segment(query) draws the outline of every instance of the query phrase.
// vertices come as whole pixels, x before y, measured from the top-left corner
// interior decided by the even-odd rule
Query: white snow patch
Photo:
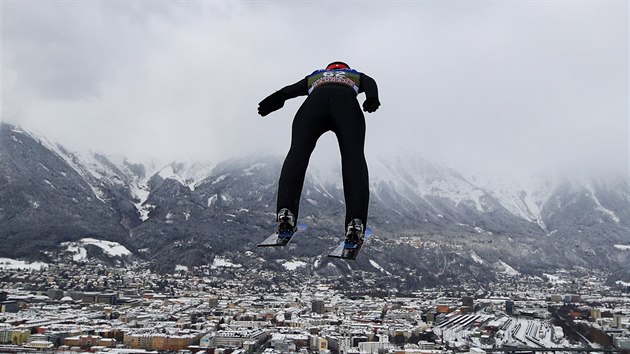
[[[371,265],[383,273],[390,274],[392,274],[387,271],[381,266],[376,262],[375,261],[370,259],[369,261]]]
[[[630,250],[630,245],[620,245],[618,244],[613,246],[616,248],[622,250]]]
[[[173,221],[174,215],[173,213],[169,211],[166,216],[165,219],[167,224],[171,224],[175,221]]]
[[[156,207],[150,204],[144,204],[148,199],[150,192],[148,186],[135,183],[130,184],[130,190],[133,196],[139,200],[138,202],[134,202],[136,209],[140,214],[140,219],[145,222],[149,217],[149,212]]]
[[[485,262],[482,258],[473,251],[471,254],[471,258],[477,263],[482,264],[486,263]]]
[[[624,286],[630,286],[630,282],[626,282],[619,280],[615,282],[616,284]]]
[[[44,178],[44,182],[50,186],[55,189],[57,189],[49,180],[45,179]]]
[[[225,258],[221,257],[215,257],[215,258],[212,265],[211,264],[211,269],[215,269],[221,267],[231,267],[238,268],[242,267],[242,265],[233,263],[229,260]]]
[[[98,160],[94,154],[81,154],[68,152],[64,150],[58,145],[49,141],[45,138],[38,139],[45,147],[54,152],[60,157],[74,170],[86,180],[97,199],[105,203],[103,197],[103,193],[90,183],[90,180],[94,178],[99,179],[107,179],[114,180],[110,178],[112,174],[111,171],[106,170]]]
[[[257,170],[261,169],[265,167],[265,164],[263,163],[257,163],[251,166],[251,167],[244,170],[243,171],[243,175],[245,176],[249,176],[254,174],[256,170]]]
[[[202,184],[211,174],[214,167],[214,163],[208,162],[185,162],[183,163],[176,163],[177,167],[177,171],[176,172],[184,182],[187,187],[192,191],[196,190],[196,187]]]
[[[307,263],[300,261],[295,260],[293,261],[288,261],[283,264],[282,265],[288,270],[294,270],[298,268],[299,267],[303,267],[307,265]]]
[[[374,187],[373,190],[379,190],[378,186],[383,184],[391,186],[399,192],[401,196],[416,195],[424,199],[428,204],[432,206],[431,197],[438,197],[442,199],[448,199],[456,205],[463,204],[481,211],[485,211],[489,208],[484,201],[486,193],[466,180],[460,175],[454,171],[418,157],[398,155],[400,156],[383,156],[369,162],[370,167],[371,183]],[[413,202],[412,198],[407,200]]]
[[[128,249],[117,242],[115,242],[90,238],[85,238],[80,240],[84,244],[89,244],[94,245],[101,248],[105,253],[111,256],[128,256],[132,254]]]
[[[74,261],[79,261],[83,260],[87,258],[87,252],[85,248],[74,245],[67,245],[67,247],[66,251],[70,253],[74,253],[73,258]]]
[[[208,198],[207,205],[209,207],[213,205],[218,199],[218,195],[216,194]]]
[[[172,165],[168,165],[162,169],[158,172],[158,176],[159,176],[163,179],[171,179],[175,180],[179,182],[183,185],[186,185],[186,182],[178,175],[175,172]]]
[[[99,189],[98,188],[91,185],[89,185],[97,199],[104,203],[106,203],[105,196],[103,192]]]
[[[197,186],[201,184],[203,180],[209,176],[211,172],[212,164],[206,163],[196,163],[174,162],[161,169],[157,174],[164,179],[171,179],[175,180],[193,192]]]
[[[530,176],[523,176],[517,180],[502,180],[496,176],[488,177],[474,177],[484,190],[490,191],[491,195],[503,206],[513,214],[530,222],[536,223],[542,229],[547,231],[547,227],[543,220],[542,213],[542,208],[552,195],[558,183],[546,177],[532,175]]]
[[[47,263],[40,262],[36,262],[30,263],[23,261],[7,258],[0,258],[0,269],[21,269],[40,270],[49,266]]]
[[[187,222],[190,218],[191,212],[189,211],[185,211],[187,212],[183,212],[184,217],[185,215],[185,219]]]
[[[567,283],[567,281],[566,280],[562,280],[559,275],[543,273],[543,275],[547,278],[550,283],[555,284],[560,284]]]
[[[176,272],[181,271],[186,272],[188,271],[188,267],[183,265],[176,265],[175,270]]]
[[[127,248],[116,242],[101,240],[90,238],[85,238],[75,242],[66,242],[61,245],[65,246],[67,252],[74,253],[73,258],[76,261],[86,259],[87,255],[86,245],[93,245],[102,249],[104,253],[112,257],[121,256],[128,256],[132,254]]]
[[[512,276],[516,276],[521,274],[512,267],[503,261],[501,260],[495,264],[503,273]]]
[[[155,205],[147,204],[143,204],[138,210],[140,213],[140,219],[143,221],[145,221],[149,219],[149,215],[152,210],[156,208],[156,206]]]
[[[222,181],[230,175],[231,174],[226,174],[222,175],[215,179],[212,183],[213,184],[214,184],[218,183]]]
[[[603,214],[607,215],[611,218],[612,218],[614,222],[618,224],[620,223],[620,219],[615,213],[615,212],[602,206],[602,205],[596,196],[594,190],[590,188],[589,189],[590,193],[589,193],[591,197],[596,204],[597,206],[596,210],[600,211]]]
[[[314,206],[318,205],[318,202],[315,200],[307,198],[307,201],[313,205],[316,205]]]

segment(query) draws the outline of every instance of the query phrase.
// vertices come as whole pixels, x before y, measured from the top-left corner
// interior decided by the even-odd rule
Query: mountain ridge
[[[136,258],[149,262],[158,271],[173,271],[176,265],[202,266],[226,257],[246,267],[281,270],[278,262],[298,260],[306,265],[296,269],[326,276],[342,274],[348,266],[358,271],[397,274],[409,288],[444,281],[445,273],[450,282],[470,282],[485,278],[491,279],[513,269],[520,274],[540,275],[545,272],[574,267],[592,267],[605,270],[622,280],[630,279],[622,265],[630,259],[630,251],[614,245],[630,245],[629,193],[627,181],[579,183],[555,180],[534,191],[491,190],[455,171],[420,158],[382,157],[380,162],[370,161],[371,181],[370,225],[374,228],[376,237],[370,243],[365,259],[345,266],[321,256],[341,238],[344,207],[340,176],[333,170],[322,173],[310,168],[303,191],[301,219],[310,225],[309,230],[294,246],[284,250],[259,250],[254,245],[273,230],[276,187],[282,159],[271,156],[228,159],[215,164],[195,164],[174,163],[158,168],[123,160],[113,161],[101,154],[72,154],[59,145],[53,146],[15,127],[2,124],[0,135],[0,165],[5,172],[0,177],[0,220],[4,226],[1,236],[13,246],[0,248],[0,256],[40,260],[53,260],[61,243],[91,238],[118,242],[128,248]],[[431,260],[441,259],[448,269],[435,272]],[[45,205],[44,198],[54,203]]]

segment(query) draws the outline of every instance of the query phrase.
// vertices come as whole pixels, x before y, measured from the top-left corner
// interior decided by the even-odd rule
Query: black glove
[[[363,106],[363,110],[366,112],[371,113],[375,111],[379,108],[380,104],[380,102],[377,97],[369,97],[364,101]]]
[[[281,91],[277,91],[264,99],[259,103],[258,112],[263,117],[267,115],[272,112],[282,108],[287,97],[285,93]]]

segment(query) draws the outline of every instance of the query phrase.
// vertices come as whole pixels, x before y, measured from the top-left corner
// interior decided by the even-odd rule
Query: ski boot
[[[364,229],[363,222],[358,218],[352,220],[348,225],[346,235],[345,244],[344,248],[349,249],[353,249],[358,247],[363,244],[364,238]]]
[[[277,224],[276,232],[278,235],[278,239],[283,238],[290,239],[297,230],[294,216],[288,208],[282,208],[277,215],[277,220],[276,218]]]

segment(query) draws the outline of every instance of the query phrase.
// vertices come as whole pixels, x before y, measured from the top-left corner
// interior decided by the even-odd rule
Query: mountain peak
[[[0,139],[0,219],[4,243],[0,246],[0,257],[21,257],[47,261],[51,250],[63,250],[62,243],[90,239],[115,242],[164,271],[174,264],[190,265],[211,264],[215,257],[229,258],[247,268],[274,267],[282,262],[261,262],[255,260],[284,258],[310,264],[317,258],[317,267],[300,267],[295,271],[310,270],[324,274],[331,272],[330,261],[320,257],[342,237],[345,206],[339,165],[310,165],[302,196],[300,218],[309,224],[309,231],[284,253],[256,249],[255,243],[273,231],[277,185],[283,159],[272,156],[232,158],[216,163],[175,162],[161,165],[133,163],[124,158],[91,153],[71,153],[59,145],[47,143],[7,124],[2,124]],[[409,284],[418,284],[417,276],[438,280],[431,270],[436,259],[442,262],[440,273],[459,280],[489,271],[528,274],[579,265],[604,270],[630,262],[630,222],[628,182],[622,178],[589,180],[550,178],[526,185],[473,178],[421,157],[401,155],[375,157],[369,161],[371,187],[369,223],[375,232],[364,262],[360,261],[350,267],[365,270],[378,268],[384,274],[410,269],[405,276]]]

